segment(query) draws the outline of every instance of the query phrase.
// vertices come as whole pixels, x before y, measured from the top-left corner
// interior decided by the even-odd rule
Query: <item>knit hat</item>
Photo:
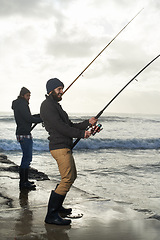
[[[21,97],[28,93],[30,93],[30,92],[27,88],[23,87],[22,86],[20,93],[20,95]]]
[[[48,80],[46,85],[47,93],[48,94],[52,91],[58,87],[62,86],[64,89],[64,85],[59,79],[55,78],[51,78],[53,79]]]

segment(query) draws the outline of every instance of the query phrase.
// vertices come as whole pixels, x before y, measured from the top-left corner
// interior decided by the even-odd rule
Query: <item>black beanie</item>
[[[51,78],[53,79],[48,80],[46,86],[47,94],[48,94],[52,91],[58,87],[62,86],[64,89],[64,85],[59,79],[55,78]]]
[[[20,96],[22,97],[26,94],[31,92],[27,89],[28,88],[23,87],[22,87],[20,92]]]

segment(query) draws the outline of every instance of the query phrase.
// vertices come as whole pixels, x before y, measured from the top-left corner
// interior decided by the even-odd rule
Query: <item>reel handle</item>
[[[102,124],[98,123],[100,124],[93,126],[92,125],[91,132],[94,137],[95,134],[100,132],[103,128],[102,129]]]

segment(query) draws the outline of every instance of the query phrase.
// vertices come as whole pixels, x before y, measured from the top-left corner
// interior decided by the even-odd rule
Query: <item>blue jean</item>
[[[23,138],[23,140],[20,140],[20,143],[23,154],[20,167],[23,168],[29,168],[30,164],[32,160],[32,153],[33,141],[30,137],[30,139],[26,138]]]

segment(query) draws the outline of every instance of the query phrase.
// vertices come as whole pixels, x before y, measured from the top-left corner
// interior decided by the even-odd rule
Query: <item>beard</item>
[[[62,94],[58,94],[53,91],[52,96],[55,101],[58,102],[62,100]]]

